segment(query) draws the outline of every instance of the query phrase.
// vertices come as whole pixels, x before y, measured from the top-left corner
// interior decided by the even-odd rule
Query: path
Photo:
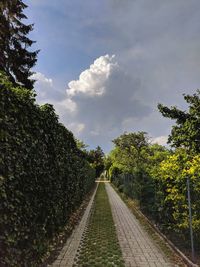
[[[110,184],[106,184],[106,188],[111,206],[113,217],[116,227],[118,237],[124,260],[127,267],[162,267],[173,267],[177,265],[172,265],[159,248],[155,246],[153,242],[146,232],[145,232],[136,218],[130,211],[125,204],[111,186]]]
[[[76,226],[72,234],[67,240],[66,244],[64,246],[55,262],[51,265],[49,266],[54,267],[72,267],[73,265],[74,259],[83,234],[85,228],[88,220],[91,208],[96,192],[96,188],[84,214],[79,224],[79,225]]]
[[[141,226],[139,222],[127,207],[109,183],[105,183],[106,189],[109,199],[110,204],[119,242],[122,252],[126,267],[173,267],[178,266],[171,263],[160,249],[155,245],[153,240],[149,236]],[[76,227],[71,236],[67,241],[60,254],[56,260],[50,267],[72,267],[78,248],[89,218],[90,212],[96,191],[95,191],[91,199],[83,217],[79,225]],[[106,265],[101,267],[107,267]]]

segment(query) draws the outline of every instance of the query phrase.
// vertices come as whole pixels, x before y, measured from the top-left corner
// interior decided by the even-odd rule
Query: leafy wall
[[[1,138],[0,155],[0,245],[1,249],[0,256],[0,261],[3,266],[24,266],[34,266],[30,263],[41,256],[46,249],[46,244],[49,239],[65,225],[69,217],[72,213],[79,205],[94,183],[94,171],[90,166],[85,157],[84,153],[77,148],[73,135],[63,125],[58,122],[58,118],[54,111],[53,106],[48,104],[40,106],[35,103],[35,98],[34,93],[22,88],[14,88],[1,73],[0,75],[0,134]]]

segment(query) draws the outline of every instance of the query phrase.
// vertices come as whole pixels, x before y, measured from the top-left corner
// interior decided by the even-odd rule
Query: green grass
[[[88,226],[84,234],[76,256],[74,266],[77,267],[109,267],[113,266],[118,267],[124,267],[124,264],[122,256],[120,247],[117,239],[115,226],[113,220],[110,206],[104,183],[100,183],[98,187],[91,213],[89,221]]]

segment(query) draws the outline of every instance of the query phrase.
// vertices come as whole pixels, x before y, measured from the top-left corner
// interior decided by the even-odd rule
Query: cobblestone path
[[[85,228],[88,220],[95,194],[96,194],[96,189],[91,199],[83,216],[78,226],[76,227],[75,228],[72,234],[68,239],[66,243],[60,253],[58,257],[52,265],[49,266],[54,267],[72,267],[73,265],[74,259],[83,234]]]
[[[138,221],[118,195],[111,186],[110,184],[106,184],[106,188],[111,206],[113,217],[116,227],[119,242],[124,260],[127,267],[171,267],[178,266],[171,263],[170,262],[159,248],[155,246],[153,242],[146,232],[143,229]]]

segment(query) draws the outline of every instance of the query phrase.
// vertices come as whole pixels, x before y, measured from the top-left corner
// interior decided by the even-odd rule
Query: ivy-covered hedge
[[[66,224],[70,215],[78,207],[86,193],[90,190],[94,183],[94,171],[90,166],[85,157],[84,153],[78,149],[72,133],[66,129],[63,125],[58,122],[58,118],[54,111],[53,106],[48,104],[42,106],[36,105],[34,93],[22,88],[14,88],[1,73],[0,75],[0,135],[1,137],[0,154],[0,260],[1,266],[35,266],[34,262],[45,252],[48,241]]]

